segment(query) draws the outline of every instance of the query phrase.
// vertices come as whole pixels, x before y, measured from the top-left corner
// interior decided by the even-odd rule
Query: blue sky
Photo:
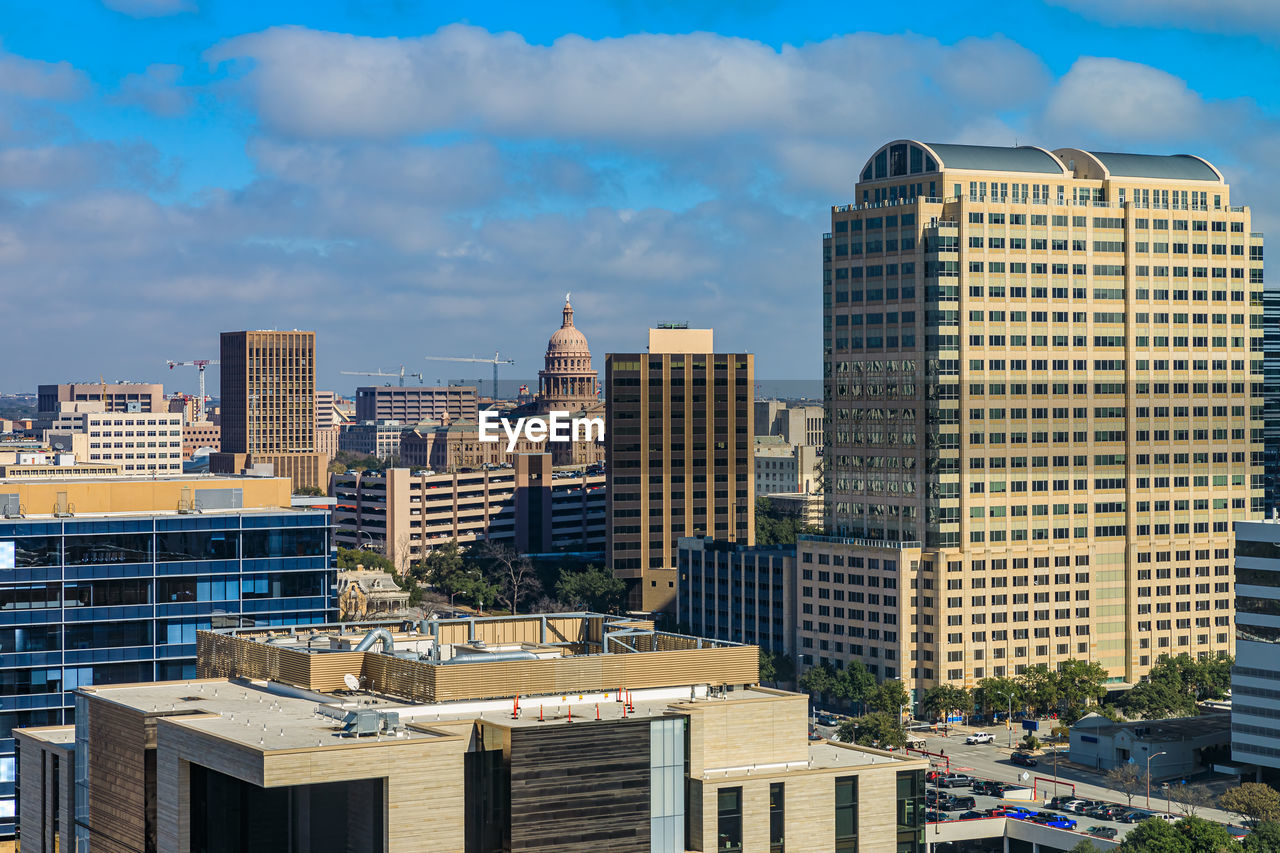
[[[820,241],[829,205],[849,200],[855,171],[876,146],[892,138],[1203,154],[1227,172],[1235,201],[1252,205],[1258,231],[1280,218],[1278,65],[1280,4],[1258,0],[1058,0],[1052,3],[867,4],[638,0],[569,4],[324,0],[254,3],[224,0],[8,0],[0,14],[0,274],[10,313],[0,392],[31,390],[38,383],[94,376],[163,380],[184,391],[195,379],[164,371],[163,360],[212,356],[218,330],[250,327],[315,328],[319,334],[321,385],[348,391],[341,369],[423,368],[424,353],[467,355],[500,351],[518,360],[514,375],[533,377],[567,290],[595,354],[641,348],[648,324],[673,319],[716,327],[720,348],[753,350],[764,378],[820,376]],[[430,379],[465,376],[426,365]]]

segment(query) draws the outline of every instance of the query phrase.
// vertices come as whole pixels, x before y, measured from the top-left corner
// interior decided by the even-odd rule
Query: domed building
[[[598,403],[597,391],[598,373],[592,368],[591,355],[586,337],[574,324],[574,310],[567,294],[562,313],[562,326],[550,336],[545,356],[545,367],[539,374],[538,408],[544,412],[555,410],[575,412],[592,407]]]

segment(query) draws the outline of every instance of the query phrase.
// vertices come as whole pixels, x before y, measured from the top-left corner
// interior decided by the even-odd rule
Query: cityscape
[[[0,363],[0,853],[576,853],[1280,853],[1280,291],[1266,286],[1263,235],[1275,225],[1280,105],[1271,91],[1280,21],[1266,4],[982,3],[983,23],[954,7],[868,9],[860,22],[834,4],[578,4],[455,9],[411,0],[244,5],[211,0],[14,0],[0,53],[0,262],[6,269],[8,359]]]

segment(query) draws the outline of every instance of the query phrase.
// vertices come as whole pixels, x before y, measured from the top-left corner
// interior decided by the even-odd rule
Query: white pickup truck
[[[994,741],[994,737],[991,733],[983,732],[975,732],[965,738],[965,744],[976,744],[991,743]]]

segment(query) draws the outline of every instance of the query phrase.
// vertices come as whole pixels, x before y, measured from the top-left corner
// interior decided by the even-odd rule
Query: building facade
[[[756,436],[754,440],[754,465],[755,491],[758,498],[776,493],[810,493],[821,491],[820,448],[808,444],[792,445],[780,436]]]
[[[894,631],[878,624],[880,663],[890,652],[904,677],[921,687],[944,681],[971,685],[985,675],[1015,674],[1029,665],[1082,657],[1100,663],[1115,681],[1136,682],[1162,653],[1232,653],[1231,524],[1262,511],[1262,237],[1250,231],[1250,210],[1233,204],[1221,172],[1201,158],[901,142],[886,144],[866,162],[852,204],[832,209],[832,231],[824,237],[824,358],[828,436],[826,529],[847,541],[845,559],[890,561],[898,572]],[[834,615],[813,636],[835,650]],[[811,550],[808,558],[835,557],[830,540]],[[836,607],[830,596],[813,598],[814,606]]]
[[[754,357],[751,353],[715,353],[711,331],[671,327],[650,330],[650,346],[645,353],[609,354],[606,359],[606,467],[609,478],[609,509],[608,566],[628,583],[630,609],[647,612],[672,611],[675,605],[679,538],[699,535],[750,545],[754,543],[753,393]]]
[[[860,747],[806,741],[808,697],[758,686],[757,648],[656,632],[628,619],[547,614],[498,620],[435,620],[424,625],[431,635],[375,628],[367,635],[330,625],[311,627],[334,639],[328,648],[278,635],[267,649],[264,634],[202,634],[202,682],[86,688],[80,692],[71,754],[66,729],[23,732],[23,769],[70,761],[76,769],[71,805],[63,787],[22,787],[23,853],[49,853],[47,816],[69,808],[75,841],[99,850],[192,852],[202,850],[346,850],[355,853],[435,853],[521,851],[664,853],[771,850],[924,853],[924,760]],[[332,667],[360,673],[379,694],[377,705],[354,712],[320,670]],[[622,691],[591,662],[602,659],[632,687]]]
[[[63,404],[45,434],[45,440],[53,445],[84,446],[84,462],[119,465],[126,476],[149,476],[181,473],[183,458],[183,415],[164,412],[104,412],[100,402]]]
[[[1231,743],[1233,761],[1259,768],[1260,777],[1273,784],[1280,782],[1280,672],[1275,665],[1280,648],[1280,524],[1274,517],[1263,521],[1236,523],[1235,571],[1236,619],[1235,665],[1232,672]]]
[[[559,410],[573,412],[594,407],[599,401],[598,391],[599,385],[597,372],[593,369],[591,355],[585,335],[574,326],[574,310],[567,295],[562,312],[562,325],[550,338],[544,360],[544,369],[539,372],[539,401],[544,411]]]
[[[480,441],[478,424],[472,421],[451,424],[420,424],[402,433],[399,450],[401,464],[407,467],[428,469],[434,472],[464,472],[489,466],[514,465],[517,455],[544,452],[547,443],[534,441],[521,434],[512,450],[507,450],[507,440],[505,435],[498,441]]]
[[[1280,290],[1267,290],[1262,291],[1264,331],[1263,335],[1265,392],[1264,409],[1265,480],[1265,506],[1267,514],[1280,505],[1280,390],[1280,343]]]
[[[207,421],[200,422],[185,422],[182,428],[182,461],[190,460],[195,451],[206,447],[211,452],[219,452],[221,444],[220,436],[222,427]]]
[[[794,545],[751,546],[702,538],[685,537],[680,540],[678,554],[677,623],[693,635],[752,644],[791,657],[795,654],[796,574],[796,551]]]
[[[401,421],[392,420],[388,421],[364,421],[343,426],[338,435],[338,450],[372,456],[382,459],[389,459],[400,452],[401,436],[407,429]]]
[[[824,433],[825,415],[824,406],[771,399],[754,401],[755,435],[760,436],[779,436],[792,445],[807,445],[822,448],[825,442]]]
[[[448,423],[466,420],[474,422],[478,419],[478,396],[476,386],[434,386],[412,387],[386,386],[364,386],[356,389],[356,407],[355,420],[360,421],[397,421],[412,425],[426,420]]]
[[[519,455],[513,467],[444,474],[418,473],[406,468],[392,468],[380,473],[348,474],[333,476],[335,541],[348,548],[370,546],[386,555],[400,572],[435,548],[456,539],[461,544],[483,541],[510,544],[522,553],[545,553],[559,550],[604,551],[606,487],[604,475],[554,469],[548,454]]]
[[[37,391],[37,421],[50,421],[60,412],[62,403],[102,402],[106,412],[130,412],[159,413],[168,411],[168,402],[164,395],[162,384],[154,383],[128,382],[107,383],[103,382],[87,382],[39,385]]]
[[[315,332],[297,331],[228,331],[221,334],[220,401],[221,451],[210,456],[210,468],[216,473],[237,473],[269,465],[277,475],[290,477],[296,489],[321,486],[324,457],[316,448]]]
[[[25,507],[25,516],[0,519],[0,773],[0,832],[13,833],[13,728],[72,723],[73,690],[85,685],[164,680],[194,676],[196,630],[239,624],[280,625],[315,621],[331,614],[334,570],[330,568],[328,510],[292,509],[288,480],[172,476],[142,481],[126,478],[47,482],[0,481],[0,503]]]

